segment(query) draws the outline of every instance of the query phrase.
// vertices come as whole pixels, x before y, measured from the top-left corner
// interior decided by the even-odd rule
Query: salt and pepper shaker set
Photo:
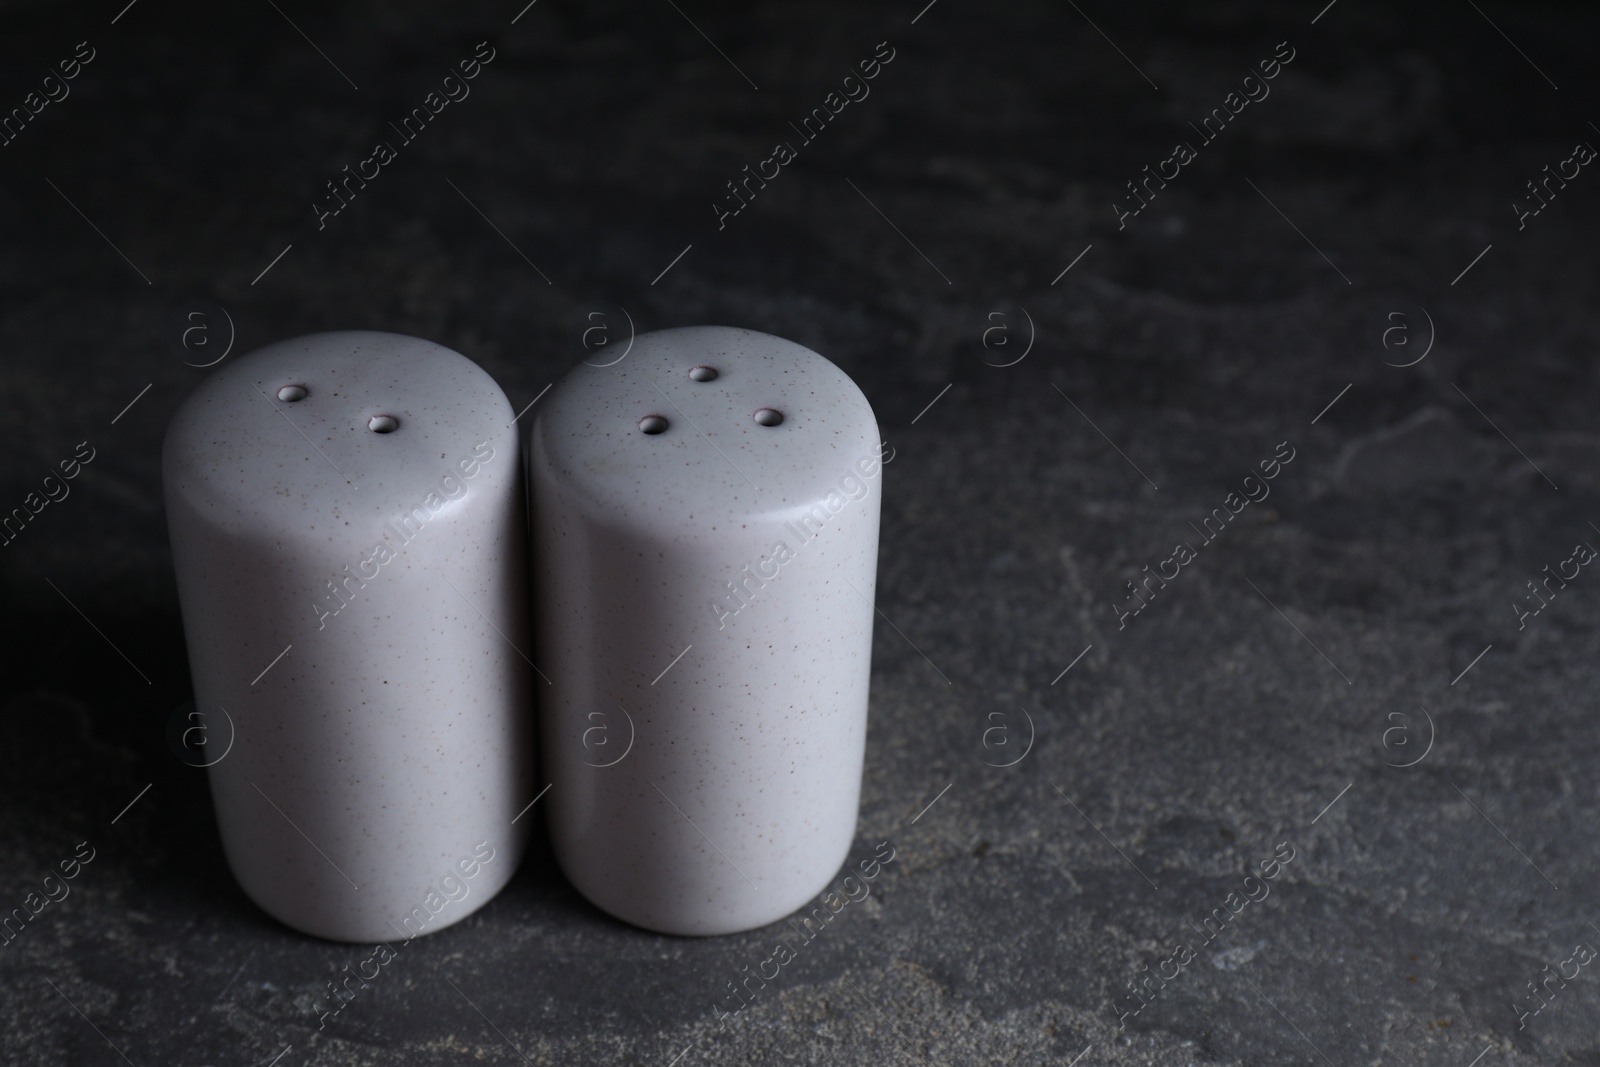
[[[245,894],[287,925],[335,941],[385,941],[432,932],[469,916],[509,881],[523,853],[534,801],[542,799],[557,863],[584,897],[628,923],[679,935],[749,930],[787,916],[824,887],[854,838],[865,743],[882,457],[874,415],[856,384],[819,354],[770,334],[701,326],[639,335],[626,358],[606,368],[580,363],[539,406],[522,454],[512,407],[491,377],[464,356],[425,340],[378,332],[329,332],[276,343],[217,370],[183,403],[167,430],[163,464],[168,519],[197,708],[223,711],[235,730],[232,750],[208,769],[225,855]]]

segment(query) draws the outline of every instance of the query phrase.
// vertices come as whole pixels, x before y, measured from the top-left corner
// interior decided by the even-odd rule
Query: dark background
[[[85,39],[97,56],[0,156],[0,510],[10,510],[85,439],[97,457],[0,555],[4,739],[0,744],[0,911],[10,911],[85,838],[98,856],[0,956],[0,1060],[32,1064],[281,1064],[668,1063],[1363,1064],[1600,1064],[1600,976],[1589,965],[1519,1030],[1530,982],[1599,939],[1596,576],[1586,571],[1519,631],[1514,607],[1532,579],[1599,536],[1594,232],[1600,181],[1589,166],[1519,232],[1512,203],[1582,140],[1596,145],[1594,17],[1585,5],[1294,3],[893,4],[647,2],[500,4],[113,3],[8,5],[0,15],[0,109],[10,110]],[[370,949],[314,941],[275,924],[243,898],[223,864],[203,776],[168,749],[166,724],[191,696],[161,504],[158,449],[166,420],[228,337],[212,313],[208,349],[178,347],[170,320],[197,299],[225,308],[238,353],[325,328],[373,328],[422,335],[478,360],[520,408],[585,355],[583,331],[719,323],[769,331],[821,351],[861,383],[896,454],[885,483],[873,697],[857,860],[886,838],[899,850],[887,873],[723,1032],[710,1009],[775,931],[696,941],[647,934],[599,914],[565,884],[540,842],[506,891],[467,921],[416,943],[320,1034],[310,999]],[[498,52],[472,86],[320,233],[310,204],[484,39]],[[724,231],[709,205],[885,39],[897,57]],[[1119,1033],[1114,1004],[1282,841],[1297,853],[1272,888]],[[1121,232],[1111,203],[1284,40],[1297,58]],[[1285,440],[1296,459],[1142,614],[1117,629],[1126,582],[1158,562]]]

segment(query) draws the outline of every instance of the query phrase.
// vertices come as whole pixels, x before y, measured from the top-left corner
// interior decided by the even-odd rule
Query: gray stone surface
[[[1577,5],[1177,5],[907,5],[662,3],[604,9],[552,0],[521,4],[191,7],[119,0],[90,9],[19,3],[0,15],[0,109],[12,108],[84,39],[96,57],[0,154],[0,508],[17,506],[85,439],[95,458],[0,554],[6,742],[0,749],[0,910],[16,908],[86,839],[95,858],[0,954],[0,1061],[22,1064],[632,1063],[1401,1064],[1600,1063],[1600,979],[1590,963],[1519,1029],[1528,983],[1599,938],[1595,576],[1586,570],[1520,630],[1512,605],[1598,525],[1593,233],[1600,188],[1587,167],[1520,231],[1511,203],[1592,128],[1594,17]],[[712,322],[769,330],[824,352],[863,384],[889,442],[867,774],[855,860],[892,840],[896,861],[725,1027],[712,1011],[780,929],[701,941],[623,927],[580,900],[537,846],[505,893],[468,921],[410,945],[323,1031],[309,1005],[327,980],[371,951],[297,936],[249,905],[224,869],[203,777],[167,749],[166,725],[190,694],[160,501],[158,442],[168,414],[203,375],[172,349],[169,316],[195,298],[227,309],[240,352],[295,333],[358,326],[420,334],[478,359],[521,407],[577,359],[594,311],[614,330]],[[310,205],[485,38],[496,59],[323,230]],[[710,205],[884,39],[896,57],[724,230]],[[1295,60],[1120,231],[1111,203],[1285,39]],[[1295,859],[1136,1016],[1125,983],[1164,959],[1283,841]],[[1285,440],[1296,458],[1210,545],[1191,529]],[[1186,540],[1199,547],[1168,588],[1119,630],[1124,585]]]

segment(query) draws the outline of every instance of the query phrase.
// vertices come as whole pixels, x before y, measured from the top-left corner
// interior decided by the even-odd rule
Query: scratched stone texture
[[[0,549],[4,744],[0,744],[0,914],[22,908],[85,840],[94,858],[0,950],[0,1062],[31,1065],[676,1064],[1600,1064],[1600,899],[1597,575],[1577,546],[1600,543],[1595,239],[1600,180],[1575,146],[1595,144],[1595,15],[1581,4],[1160,3],[720,3],[198,4],[9,4],[0,15],[0,112],[40,105],[0,152],[0,510],[22,507],[84,442],[91,462]],[[250,905],[225,869],[204,777],[168,749],[167,724],[191,696],[160,494],[160,434],[230,330],[209,312],[210,349],[178,347],[172,317],[198,299],[226,310],[236,355],[284,337],[337,327],[402,331],[452,346],[490,370],[519,410],[585,354],[584,331],[721,323],[772,332],[821,351],[860,382],[896,455],[886,470],[869,740],[855,862],[892,841],[895,861],[735,1015],[729,986],[768,957],[782,927],[699,941],[640,932],[597,912],[564,882],[540,836],[510,887],[467,921],[411,945],[322,1030],[310,1003],[334,975],[372,950],[301,937]],[[317,220],[326,182],[370,153],[483,40],[495,53],[476,79],[337,213]],[[811,141],[794,129],[883,41],[894,57]],[[795,154],[736,215],[726,187],[782,144]],[[68,83],[43,80],[82,43],[93,56]],[[1231,99],[1239,112],[1208,142],[1197,127]],[[1270,882],[1244,881],[1276,853],[1293,855]],[[1216,908],[1230,919],[1213,941],[1199,931]],[[1271,82],[1244,80],[1281,53]],[[1270,482],[1246,478],[1285,454]]]

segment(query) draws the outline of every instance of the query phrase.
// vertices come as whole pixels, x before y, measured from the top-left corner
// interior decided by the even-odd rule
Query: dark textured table
[[[1600,1065],[1600,943],[1596,589],[1583,544],[1599,545],[1594,173],[1594,15],[1577,5],[1304,3],[1215,5],[733,4],[663,0],[605,9],[570,2],[352,5],[12,4],[0,20],[3,420],[0,508],[24,508],[0,550],[5,707],[0,819],[0,1061],[18,1064],[848,1063]],[[631,328],[722,322],[787,336],[826,354],[862,383],[888,440],[871,718],[855,863],[891,841],[895,860],[772,980],[730,991],[770,953],[781,927],[704,941],[652,935],[610,920],[566,886],[540,838],[506,891],[464,923],[411,944],[321,1030],[313,1001],[372,948],[319,942],[279,926],[243,898],[223,863],[204,779],[167,742],[191,695],[160,496],[159,445],[166,419],[212,360],[302,332],[373,327],[436,339],[484,365],[519,409],[604,339],[621,345]],[[401,130],[460,60],[490,55],[465,94]],[[332,194],[347,165],[377,176]],[[45,475],[77,459],[66,496]]]

